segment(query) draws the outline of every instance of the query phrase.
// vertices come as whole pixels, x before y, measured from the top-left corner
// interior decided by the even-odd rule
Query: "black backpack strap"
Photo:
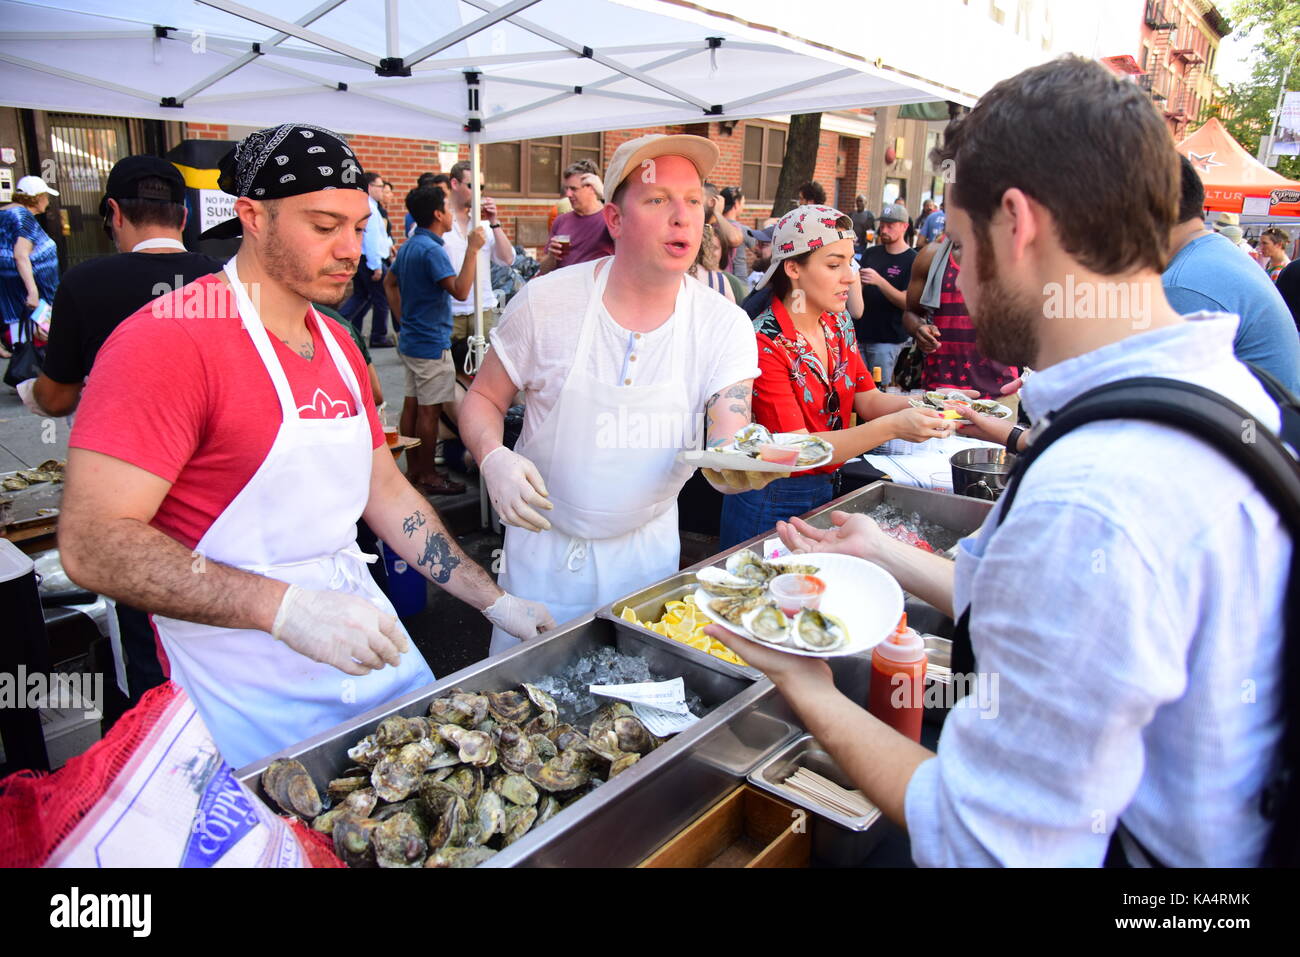
[[[1155,422],[1185,431],[1212,446],[1246,473],[1277,511],[1293,540],[1292,562],[1284,607],[1282,716],[1283,726],[1276,767],[1261,797],[1261,811],[1274,824],[1262,863],[1267,866],[1300,866],[1300,638],[1300,527],[1300,468],[1291,449],[1300,449],[1300,402],[1266,371],[1250,366],[1264,389],[1277,404],[1282,417],[1281,437],[1219,393],[1182,381],[1152,377],[1127,379],[1101,386],[1080,396],[1049,418],[1042,433],[1031,437],[1031,445],[1018,458],[999,506],[998,525],[1006,518],[1026,470],[1055,441],[1071,431],[1095,421],[1125,419]],[[968,621],[968,608],[962,612],[962,626]]]

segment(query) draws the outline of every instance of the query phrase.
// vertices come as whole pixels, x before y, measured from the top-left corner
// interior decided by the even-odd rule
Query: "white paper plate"
[[[699,468],[720,469],[791,474],[819,468],[830,462],[834,454],[829,452],[821,459],[805,466],[789,466],[760,460],[736,449],[734,443],[709,450],[684,450],[678,453],[677,460]],[[783,441],[806,437],[805,433],[774,433],[772,444],[780,445]]]
[[[815,652],[796,647],[791,639],[781,645],[758,641],[762,645],[797,655],[828,658],[854,654],[871,649],[895,631],[902,616],[904,603],[902,589],[891,575],[875,564],[853,556],[829,553],[811,553],[775,560],[773,564],[807,564],[819,567],[818,575],[827,585],[819,609],[843,621],[850,637],[846,644],[830,652]],[[736,634],[755,640],[741,627],[732,624],[713,611],[708,605],[714,598],[698,586],[695,593],[695,606],[716,623]]]

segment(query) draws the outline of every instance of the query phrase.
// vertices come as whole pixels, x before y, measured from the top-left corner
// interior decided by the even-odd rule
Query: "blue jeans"
[[[725,550],[760,534],[772,533],[777,521],[787,521],[794,516],[799,516],[828,502],[835,497],[835,474],[816,474],[812,475],[798,475],[774,481],[763,489],[724,496],[720,532],[720,548]]]
[[[881,367],[882,385],[888,387],[892,381],[895,365],[907,342],[899,343],[873,343],[859,342],[860,351],[869,375],[875,365]]]

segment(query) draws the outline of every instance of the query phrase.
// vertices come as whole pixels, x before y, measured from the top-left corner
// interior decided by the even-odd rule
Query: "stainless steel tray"
[[[723,663],[679,644],[632,629],[617,629],[611,621],[587,617],[502,655],[485,660],[237,771],[237,776],[258,793],[260,772],[276,757],[296,757],[321,786],[351,764],[345,750],[389,715],[411,716],[426,713],[429,702],[453,686],[475,691],[499,691],[537,680],[606,645],[646,659],[653,671],[665,677],[683,676],[688,690],[700,696],[707,713],[703,719],[491,859],[483,866],[632,866],[744,779],[744,774],[772,749],[798,732],[797,724],[770,682],[729,674]]]
[[[612,621],[616,628],[628,630],[653,640],[669,643],[687,652],[691,657],[704,659],[727,673],[749,680],[757,680],[763,677],[761,672],[749,666],[739,666],[719,659],[703,651],[692,648],[622,619],[618,614],[626,607],[631,607],[639,619],[645,621],[656,621],[664,614],[667,602],[683,599],[686,595],[693,594],[696,588],[694,571],[683,571],[661,582],[649,586],[600,608],[596,613],[597,617]],[[712,563],[712,558],[693,568]]]
[[[781,748],[747,776],[751,784],[807,811],[813,816],[812,838],[814,859],[819,863],[834,866],[851,866],[861,863],[876,845],[884,834],[882,813],[877,807],[872,813],[858,817],[848,817],[823,806],[784,786],[784,780],[802,766],[847,788],[854,788],[853,784],[811,734],[805,734]]]
[[[885,481],[878,481],[843,496],[803,516],[806,521],[819,528],[827,528],[831,526],[830,513],[837,510],[853,513],[867,513],[882,504],[888,504],[904,511],[919,513],[923,518],[963,536],[971,534],[979,528],[993,507],[993,503],[944,492],[915,488]]]

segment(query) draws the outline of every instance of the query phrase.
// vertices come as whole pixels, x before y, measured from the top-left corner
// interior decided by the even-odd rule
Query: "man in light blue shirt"
[[[1137,418],[1089,424],[1060,438],[1027,470],[1000,526],[1004,497],[978,532],[960,542],[956,563],[887,537],[867,516],[837,513],[830,530],[777,525],[792,549],[856,554],[883,567],[909,592],[956,618],[966,615],[979,683],[947,716],[936,754],[903,736],[837,691],[827,664],[708,629],[772,678],[801,719],[870,801],[908,831],[914,860],[922,866],[1097,866],[1121,854],[1129,863],[1177,866],[1252,866],[1260,862],[1272,831],[1260,807],[1281,738],[1283,611],[1293,543],[1275,510],[1245,474],[1211,446],[1184,432]],[[985,356],[1039,370],[1023,387],[1023,406],[1037,424],[1094,387],[1142,375],[1179,379],[1215,389],[1245,409],[1262,428],[1278,429],[1280,412],[1232,350],[1238,318],[1218,313],[1182,318],[1163,298],[1161,280],[1178,204],[1178,159],[1162,122],[1138,89],[1091,60],[1065,56],[1003,81],[946,132],[940,157],[961,171],[949,188],[948,233],[962,266],[959,283]],[[1007,441],[1012,426],[971,411],[977,437]]]
[[[1202,220],[1204,189],[1199,176],[1185,156],[1181,159],[1182,196],[1179,222],[1171,234],[1171,262],[1162,277],[1166,297],[1173,308],[1183,315],[1207,311],[1233,314],[1241,318],[1233,344],[1236,357],[1266,370],[1296,395],[1300,395],[1300,337],[1286,304],[1268,275],[1223,236],[1205,229]]]
[[[920,231],[923,242],[920,245],[922,249],[927,244],[935,241],[944,231],[946,227],[946,205],[933,211],[926,217],[921,226]]]
[[[384,273],[394,245],[388,231],[388,222],[379,207],[385,184],[381,174],[367,171],[364,175],[369,196],[370,216],[366,223],[362,241],[362,256],[354,277],[354,290],[350,298],[338,309],[360,334],[367,307],[373,310],[369,344],[371,348],[393,347],[394,343],[387,335],[388,307],[383,287]]]

